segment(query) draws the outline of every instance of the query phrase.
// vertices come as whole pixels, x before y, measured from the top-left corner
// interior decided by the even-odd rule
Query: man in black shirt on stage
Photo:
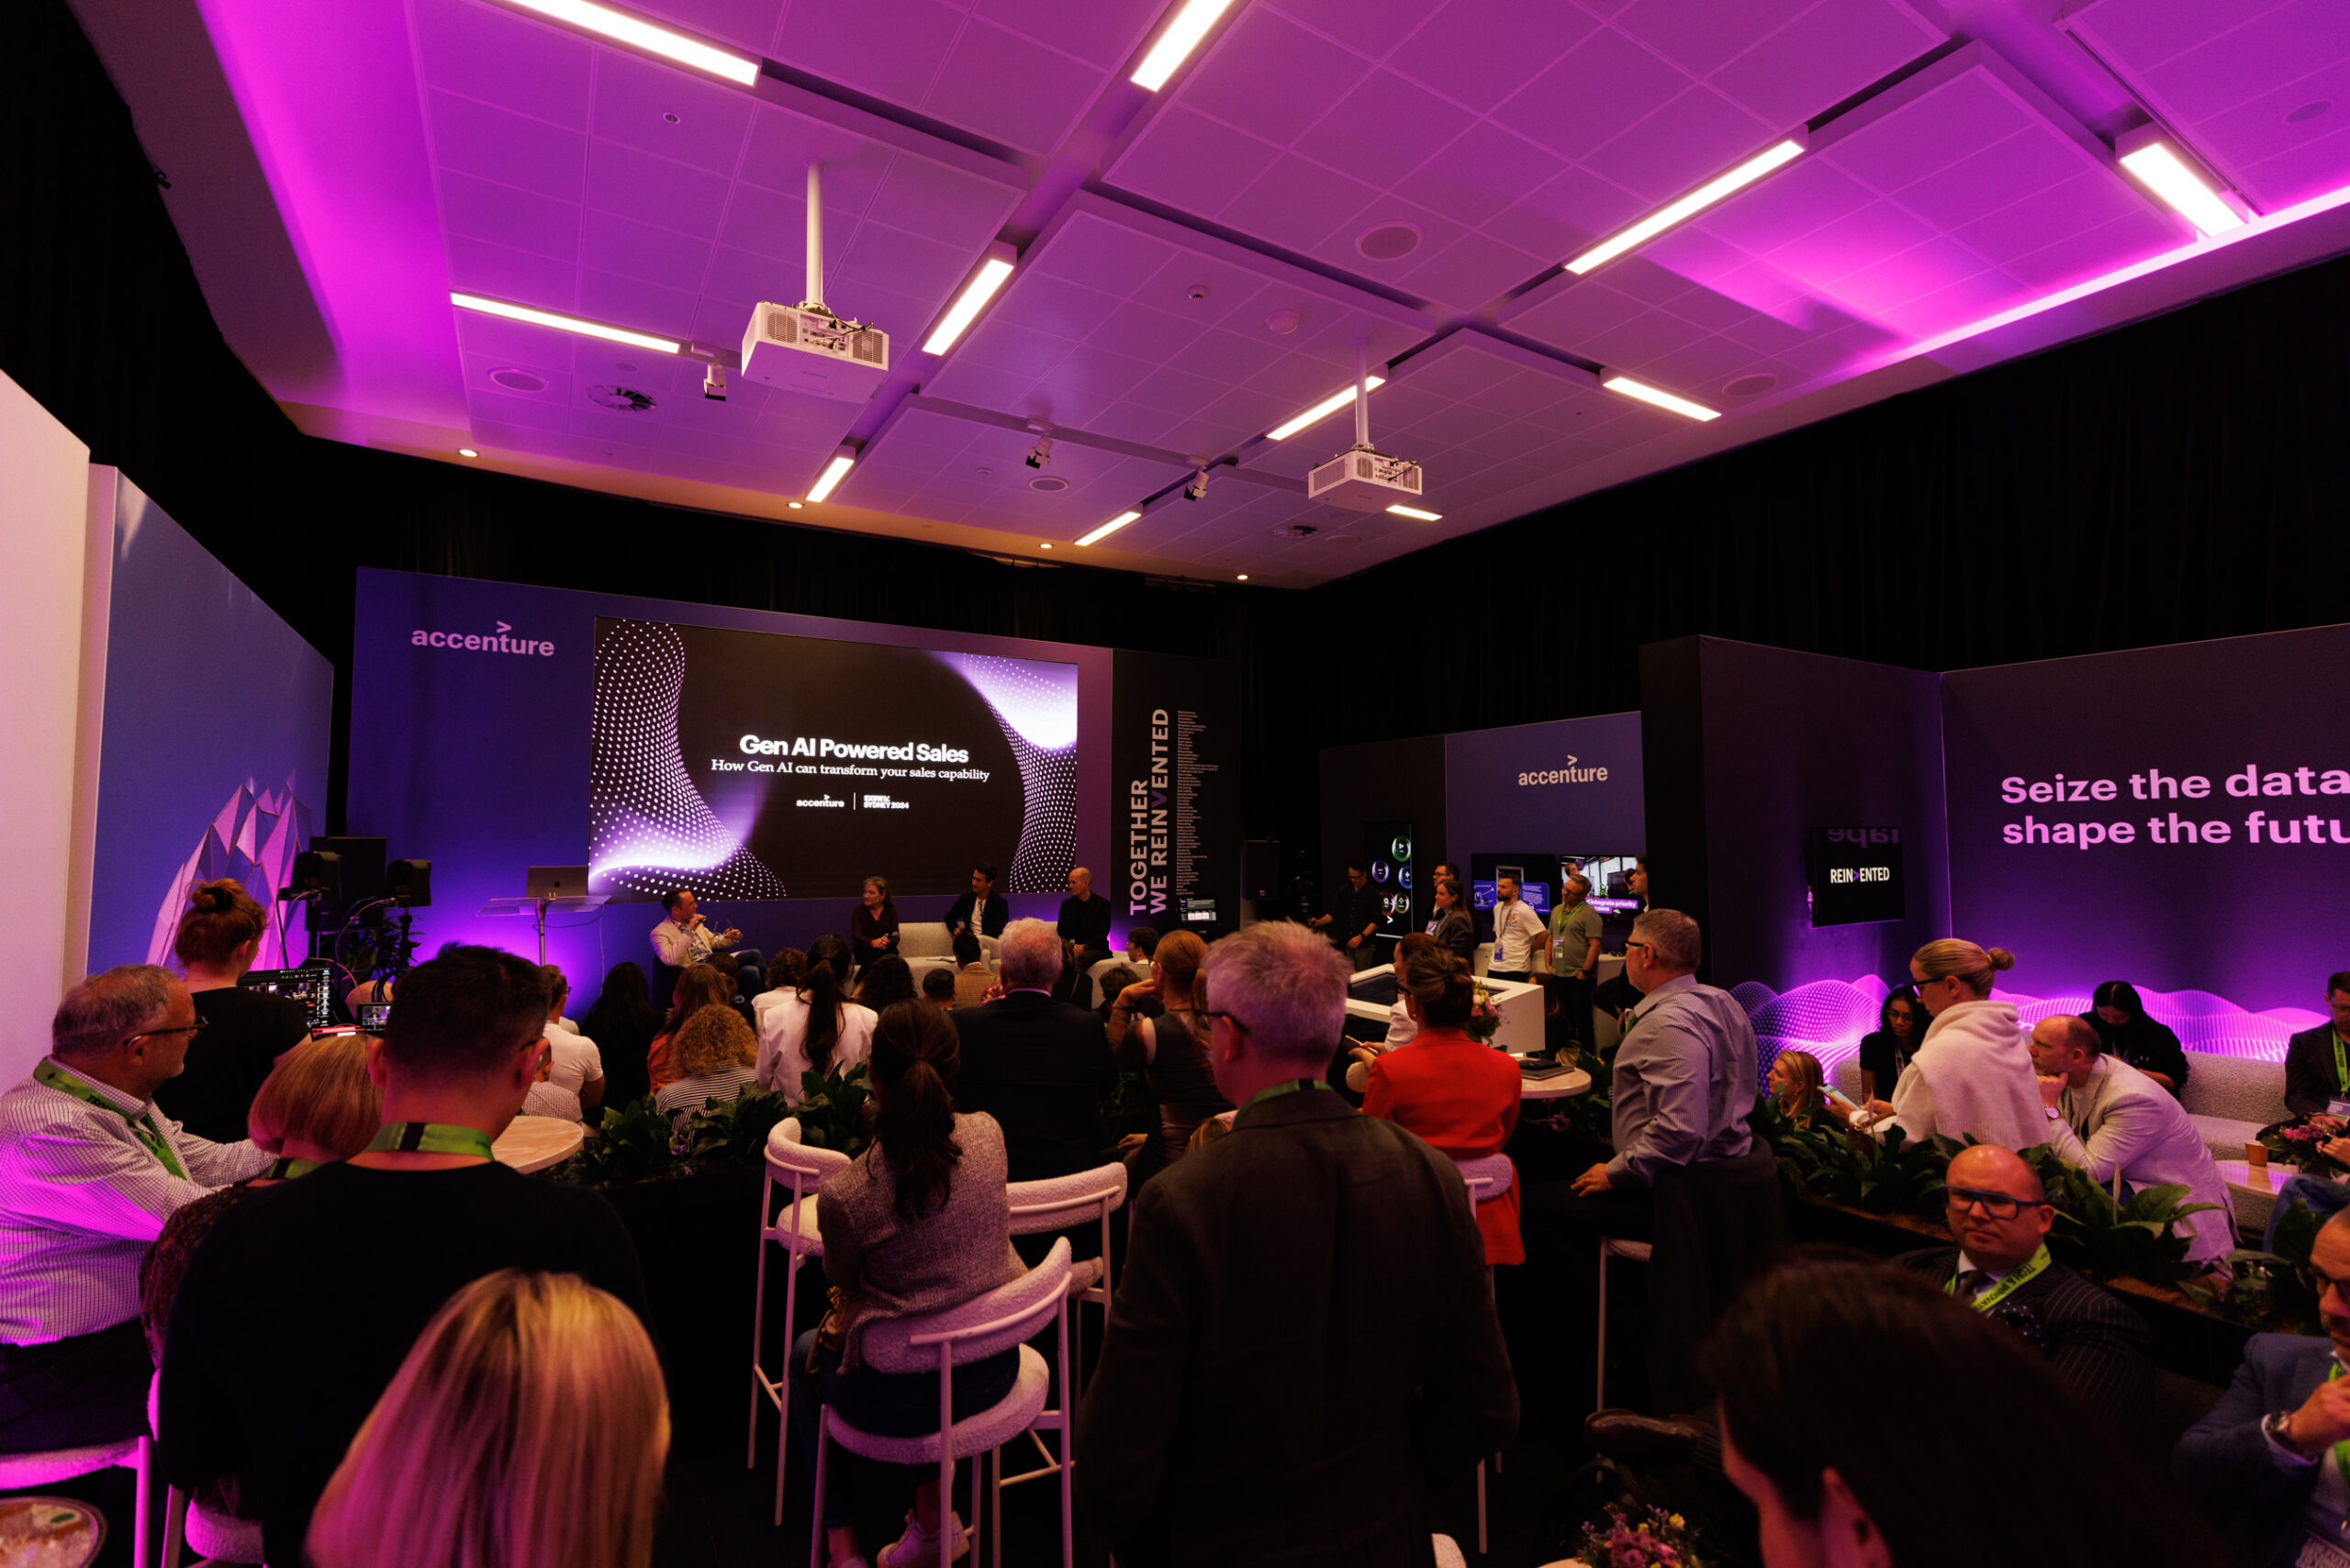
[[[1068,878],[1069,895],[1059,907],[1057,929],[1065,945],[1064,965],[1053,993],[1055,998],[1088,1007],[1092,1005],[1089,968],[1109,957],[1108,941],[1113,915],[1109,900],[1092,895],[1091,870],[1080,867],[1072,869]]]
[[[976,937],[999,938],[1009,917],[1005,901],[994,894],[995,866],[982,863],[972,868],[969,890],[957,898],[945,918],[950,938],[968,930]]]
[[[173,1309],[161,1374],[159,1438],[163,1473],[181,1488],[236,1473],[258,1484],[267,1561],[299,1564],[312,1509],[350,1443],[429,1319],[456,1289],[500,1268],[576,1273],[644,1315],[644,1290],[635,1246],[609,1201],[593,1191],[526,1177],[494,1159],[491,1141],[510,1124],[535,1079],[548,1009],[548,983],[537,967],[502,950],[453,944],[403,980],[384,1036],[369,1042],[369,1074],[383,1090],[385,1126],[367,1152],[254,1193],[221,1218],[190,1264]]]

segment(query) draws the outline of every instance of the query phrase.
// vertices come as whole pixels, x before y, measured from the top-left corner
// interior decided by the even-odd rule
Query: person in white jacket
[[[2188,1261],[2208,1264],[2224,1258],[2234,1246],[2227,1187],[2203,1137],[2178,1103],[2156,1080],[2115,1056],[2107,1055],[2098,1031],[2083,1019],[2069,1015],[2046,1018],[2034,1027],[2029,1043],[2043,1101],[2052,1115],[2045,1137],[2059,1157],[2103,1185],[2120,1182],[2133,1190],[2169,1182],[2186,1186],[2188,1202],[2218,1205],[2178,1222],[2190,1238]]]
[[[2020,1149],[2049,1142],[2050,1127],[2023,1029],[2013,1003],[1990,1000],[1994,974],[2013,968],[2014,956],[2003,948],[1985,949],[1971,942],[1948,937],[1925,945],[1909,964],[1921,1002],[1932,1021],[1890,1102],[1873,1102],[1874,1131],[1897,1125],[1911,1143],[1936,1135]]]

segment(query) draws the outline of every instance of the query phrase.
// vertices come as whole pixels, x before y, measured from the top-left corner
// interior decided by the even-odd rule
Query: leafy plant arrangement
[[[2057,1212],[2048,1242],[2052,1257],[2096,1281],[2127,1277],[2159,1285],[2175,1285],[2201,1272],[2186,1260],[2190,1237],[2177,1227],[2181,1219],[2218,1205],[2185,1202],[2188,1189],[2183,1184],[2162,1184],[2143,1188],[2121,1203],[2086,1172],[2061,1161],[2046,1145],[2020,1151],[2040,1176]]]
[[[805,1146],[836,1150],[856,1159],[872,1140],[872,1109],[865,1063],[857,1063],[844,1070],[837,1065],[821,1074],[811,1070],[802,1073],[802,1102],[788,1113],[800,1118],[802,1142]]]
[[[650,1094],[625,1104],[604,1107],[599,1126],[599,1136],[586,1141],[579,1153],[557,1172],[561,1180],[595,1187],[605,1187],[666,1178],[685,1173],[686,1166],[678,1148],[671,1113],[661,1110]]]
[[[715,1102],[691,1115],[681,1131],[673,1114],[660,1109],[652,1095],[603,1110],[597,1136],[555,1174],[562,1180],[596,1188],[676,1178],[699,1171],[759,1168],[770,1132],[782,1119],[799,1116],[804,1144],[834,1149],[856,1158],[871,1141],[870,1101],[864,1063],[847,1068],[803,1074],[803,1102],[793,1107],[780,1092],[752,1091],[731,1102]]]
[[[1963,1146],[1941,1137],[1912,1144],[1899,1126],[1889,1128],[1884,1140],[1849,1134],[1830,1119],[1800,1123],[1787,1116],[1769,1095],[1759,1096],[1749,1125],[1773,1148],[1784,1178],[1796,1191],[1876,1214],[1905,1214],[1940,1220],[1946,1207],[1944,1179],[1950,1161]]]
[[[2309,1265],[2311,1249],[2322,1222],[2314,1211],[2298,1203],[2288,1209],[2276,1226],[2276,1250],[2238,1249],[2227,1257],[2233,1274],[2223,1295],[2202,1278],[2182,1281],[2179,1289],[2199,1305],[2260,1332],[2315,1335],[2325,1332],[2318,1313],[2317,1298],[2302,1271]]]
[[[1683,1515],[1650,1506],[1635,1504],[1629,1506],[1612,1505],[1583,1526],[1583,1540],[1576,1551],[1576,1560],[1591,1568],[1707,1568],[1707,1559],[1701,1554],[1696,1535]]]
[[[1550,1101],[1552,1126],[1577,1128],[1604,1143],[1613,1144],[1612,1092],[1613,1065],[1595,1051],[1582,1050],[1572,1065],[1589,1075],[1592,1087],[1583,1094]]]
[[[780,1092],[752,1091],[731,1102],[717,1102],[690,1118],[686,1159],[699,1167],[755,1167],[761,1163],[771,1129],[794,1113]]]
[[[2299,1118],[2265,1128],[2257,1140],[2270,1151],[2273,1159],[2310,1174],[2333,1176],[2350,1168],[2325,1153],[2324,1146],[2336,1138],[2339,1135]]]

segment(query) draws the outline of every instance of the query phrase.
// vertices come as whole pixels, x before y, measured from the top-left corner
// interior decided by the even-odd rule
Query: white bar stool
[[[789,1413],[792,1371],[787,1363],[780,1376],[772,1378],[765,1372],[763,1357],[764,1305],[770,1243],[784,1249],[787,1272],[786,1360],[789,1363],[792,1328],[795,1325],[799,1266],[805,1257],[821,1257],[823,1249],[817,1224],[815,1190],[824,1179],[851,1163],[846,1154],[802,1145],[800,1120],[791,1116],[772,1128],[767,1146],[761,1203],[752,1364],[754,1381],[746,1467],[754,1466],[761,1396],[776,1407],[779,1418],[774,1524],[782,1523],[787,1463],[791,1445]],[[778,1213],[774,1199],[778,1185],[789,1186],[789,1197]]]

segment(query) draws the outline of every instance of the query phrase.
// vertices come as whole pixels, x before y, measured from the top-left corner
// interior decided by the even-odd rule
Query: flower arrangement
[[[1583,1525],[1584,1539],[1578,1551],[1578,1560],[1589,1568],[1706,1568],[1707,1559],[1700,1553],[1695,1532],[1682,1515],[1651,1506],[1609,1505],[1600,1516]]]
[[[2326,1154],[2324,1146],[2339,1135],[2301,1119],[2265,1128],[2258,1139],[2277,1160],[2311,1174],[2334,1175],[2344,1170],[2343,1164]]]
[[[1471,1039],[1479,1043],[1490,1044],[1497,1033],[1502,1019],[1486,986],[1480,984],[1473,987],[1473,999],[1470,1015],[1462,1025],[1462,1032]]]

